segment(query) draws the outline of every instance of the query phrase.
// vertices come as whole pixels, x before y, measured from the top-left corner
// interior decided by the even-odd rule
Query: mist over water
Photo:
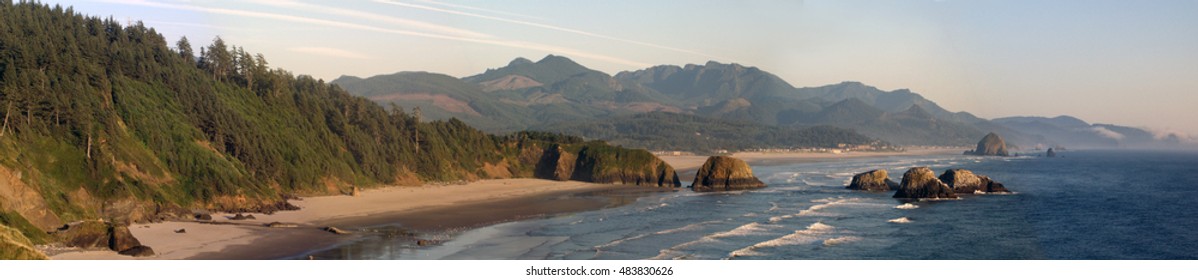
[[[1198,259],[1198,235],[1190,234],[1198,225],[1198,162],[1198,153],[1131,151],[1069,151],[1056,158],[1033,157],[909,156],[755,167],[754,172],[770,186],[763,190],[721,193],[696,193],[685,191],[649,195],[623,207],[501,224],[462,232],[443,245],[419,248],[389,244],[387,240],[370,240],[321,253],[321,257],[369,259],[821,259]],[[1016,193],[1007,195],[967,195],[961,200],[907,203],[890,198],[893,192],[871,193],[843,189],[853,174],[874,169],[887,169],[896,181],[907,168],[927,165],[939,173],[949,168],[965,168],[1000,181]]]

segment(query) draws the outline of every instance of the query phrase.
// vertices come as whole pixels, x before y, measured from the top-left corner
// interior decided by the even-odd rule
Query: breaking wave
[[[893,207],[896,209],[902,209],[906,210],[919,208],[919,206],[911,203],[904,203],[904,204]]]
[[[820,236],[826,234],[830,233],[836,228],[821,222],[817,222],[810,225],[805,229],[796,231],[790,234],[773,239],[765,241],[746,247],[732,251],[728,254],[728,258],[733,258],[741,256],[750,256],[761,255],[756,249],[816,243],[821,240]]]
[[[825,246],[834,246],[846,243],[855,242],[861,240],[861,238],[854,236],[843,236],[841,237],[831,238],[824,241],[823,244]]]

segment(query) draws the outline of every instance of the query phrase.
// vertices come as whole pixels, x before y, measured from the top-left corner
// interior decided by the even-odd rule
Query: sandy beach
[[[540,215],[591,210],[611,206],[615,202],[590,194],[635,189],[654,189],[570,181],[557,181],[537,179],[502,179],[498,180],[483,180],[461,185],[441,185],[433,184],[417,187],[390,187],[363,190],[359,196],[334,196],[312,197],[291,201],[302,210],[278,212],[272,215],[254,214],[256,219],[235,221],[228,218],[234,215],[227,213],[214,213],[212,222],[169,222],[131,225],[130,230],[143,244],[152,247],[158,255],[146,259],[273,259],[300,256],[307,252],[331,247],[354,238],[356,234],[340,235],[320,230],[330,225],[352,231],[358,227],[377,224],[383,221],[402,221],[404,228],[416,231],[476,226]],[[67,251],[63,252],[50,252],[52,259],[135,259],[109,251]],[[272,222],[293,224],[295,227],[267,227],[263,225]]]

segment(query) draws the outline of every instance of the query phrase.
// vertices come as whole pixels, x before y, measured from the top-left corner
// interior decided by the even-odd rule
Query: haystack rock
[[[978,143],[975,150],[966,152],[967,155],[992,156],[1009,156],[1005,142],[1001,137],[995,133],[991,132],[982,138]]]
[[[845,188],[855,190],[864,190],[874,192],[888,191],[899,188],[899,184],[889,179],[887,171],[879,169],[857,174],[853,177],[851,183]]]
[[[698,170],[695,178],[691,186],[693,191],[700,192],[727,191],[753,189],[766,187],[766,185],[753,175],[751,168],[747,163],[739,159],[726,156],[714,156],[708,158],[703,166]]]
[[[911,169],[904,173],[901,184],[893,198],[919,199],[932,198],[955,198],[957,197],[952,188],[947,185],[938,179],[933,171],[926,167],[916,167]]]
[[[946,184],[956,193],[1009,193],[1010,191],[1006,189],[1004,185],[993,180],[986,176],[975,174],[969,170],[963,169],[948,169],[938,179]]]

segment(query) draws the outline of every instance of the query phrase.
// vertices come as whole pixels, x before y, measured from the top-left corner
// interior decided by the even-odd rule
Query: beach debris
[[[298,224],[293,223],[275,222],[270,222],[272,223],[268,223],[264,224],[265,227],[278,228],[293,228],[298,227]]]
[[[186,229],[182,228],[178,229],[173,231],[176,233],[187,233]]]
[[[212,216],[210,214],[204,213],[198,213],[194,215],[194,218],[197,220],[206,221],[210,221],[212,220]]]
[[[421,246],[427,246],[438,245],[443,242],[439,240],[420,239],[416,239],[416,245]]]
[[[350,231],[345,230],[330,226],[331,227],[326,227],[322,228],[322,230],[339,235],[352,234],[352,232]]]
[[[240,213],[239,213],[234,216],[230,217],[227,217],[228,219],[233,220],[253,220],[257,218],[251,214],[247,215],[244,215]]]

